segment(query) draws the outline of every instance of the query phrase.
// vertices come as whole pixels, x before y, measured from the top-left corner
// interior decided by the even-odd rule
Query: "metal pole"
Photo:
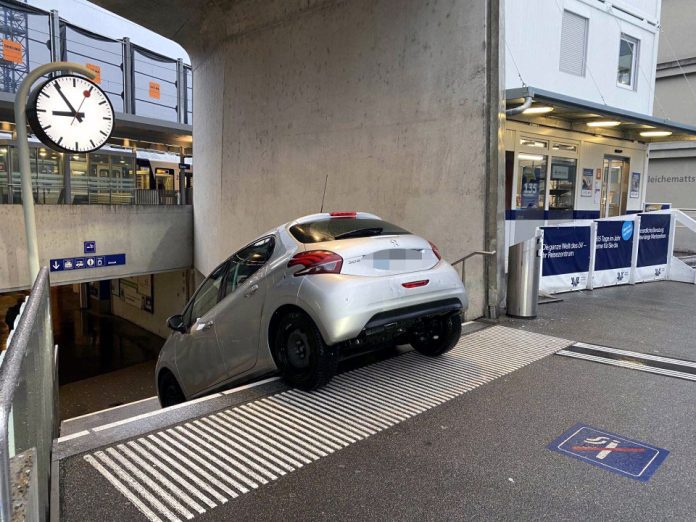
[[[91,79],[95,77],[95,73],[81,65],[68,62],[55,62],[42,65],[27,74],[17,90],[14,106],[17,140],[16,151],[18,155],[18,161],[21,177],[21,189],[27,247],[28,260],[31,283],[35,280],[39,272],[39,260],[36,229],[36,225],[32,187],[27,127],[25,109],[31,87],[39,78],[52,72],[67,71],[79,73]]]

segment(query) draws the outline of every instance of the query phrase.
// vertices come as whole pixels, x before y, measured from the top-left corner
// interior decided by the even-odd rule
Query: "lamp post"
[[[18,88],[15,99],[14,108],[17,139],[17,147],[18,160],[21,178],[21,186],[22,202],[25,225],[25,231],[30,278],[32,285],[38,275],[40,266],[39,261],[34,204],[32,188],[28,136],[26,118],[26,106],[31,87],[38,79],[47,74],[62,71],[66,71],[78,73],[92,80],[96,74],[80,64],[68,62],[54,62],[37,67],[29,72]]]

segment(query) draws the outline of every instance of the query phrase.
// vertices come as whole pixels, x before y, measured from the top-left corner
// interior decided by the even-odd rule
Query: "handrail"
[[[30,356],[42,357],[51,356],[53,348],[49,346],[45,354],[39,351],[46,346],[37,346],[31,342],[35,335],[37,326],[42,329],[48,326],[48,309],[42,310],[43,305],[47,307],[49,287],[49,272],[46,266],[39,271],[26,305],[11,339],[0,368],[0,522],[9,522],[12,518],[12,504],[10,470],[10,453],[9,420],[13,407],[16,392],[19,387],[26,359]],[[49,404],[43,406],[53,411],[52,399]],[[41,382],[42,375],[30,376]],[[48,344],[52,344],[52,336],[46,339]],[[50,397],[41,397],[41,401],[48,401]],[[44,468],[44,474],[48,477],[48,470]],[[47,420],[53,425],[53,418]],[[36,321],[46,321],[39,325]],[[39,467],[47,465],[44,461]],[[39,483],[43,479],[39,476]]]
[[[462,282],[466,287],[466,275],[465,266],[466,261],[472,257],[477,255],[486,256],[492,256],[496,254],[496,250],[488,251],[479,250],[470,253],[467,255],[451,263],[452,267],[462,262]]]

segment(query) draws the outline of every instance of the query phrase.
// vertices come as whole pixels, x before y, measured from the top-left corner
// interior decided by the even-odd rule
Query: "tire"
[[[312,390],[327,384],[336,373],[338,362],[338,350],[336,346],[330,346],[325,343],[318,329],[310,317],[299,311],[294,311],[286,314],[281,318],[274,336],[274,355],[280,371],[284,379],[289,385],[305,390]]]
[[[186,399],[176,379],[173,374],[167,371],[161,375],[160,379],[158,392],[160,404],[164,408],[185,402]]]
[[[411,344],[415,350],[424,355],[433,357],[441,355],[449,351],[456,345],[460,338],[461,334],[461,317],[458,313],[443,317],[431,319],[427,321],[421,331],[417,332],[411,342]]]

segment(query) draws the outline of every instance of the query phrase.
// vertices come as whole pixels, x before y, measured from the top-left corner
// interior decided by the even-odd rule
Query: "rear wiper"
[[[380,235],[383,230],[383,227],[372,227],[368,228],[363,228],[350,231],[339,234],[334,237],[334,240],[338,240],[342,239],[358,237],[367,237],[371,236]]]

